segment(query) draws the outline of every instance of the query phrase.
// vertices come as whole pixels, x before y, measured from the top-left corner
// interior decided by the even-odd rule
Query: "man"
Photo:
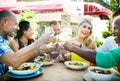
[[[13,51],[8,45],[6,40],[7,36],[14,36],[14,33],[18,30],[19,30],[18,24],[17,23],[17,19],[14,13],[10,11],[6,10],[2,10],[1,12],[0,10],[0,77],[3,73],[4,75],[5,68],[5,64],[9,66],[12,66],[16,68],[20,66],[23,63],[30,59],[31,57],[36,56],[37,56],[36,52],[39,48],[42,43],[46,43],[47,40],[48,42],[51,36],[51,34],[46,34],[41,37],[33,43],[32,44],[21,49],[16,52]]]
[[[114,41],[114,36],[109,36],[111,37],[107,37],[104,42],[102,46],[99,47],[95,50],[98,51],[107,52],[109,50],[113,49],[119,45]],[[120,9],[119,9],[113,13],[111,22],[111,24],[114,19],[115,18],[120,15]]]
[[[54,20],[50,22],[50,27],[52,27],[55,33],[55,35],[59,35],[61,31],[60,30],[59,23],[58,25],[57,21]]]
[[[115,18],[112,23],[112,33],[114,37],[115,42],[118,44],[118,47],[115,48],[106,52],[100,52],[93,50],[86,49],[77,47],[77,46],[70,44],[72,43],[67,42],[64,44],[64,48],[67,50],[74,52],[85,59],[97,65],[98,66],[100,66],[106,68],[117,67],[117,69],[120,73],[120,16],[119,16]]]

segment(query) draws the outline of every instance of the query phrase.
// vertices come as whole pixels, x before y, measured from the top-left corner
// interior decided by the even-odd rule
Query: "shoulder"
[[[13,39],[9,41],[8,45],[11,47],[19,47],[18,43],[18,39]]]
[[[17,51],[19,48],[18,40],[14,39],[10,41],[9,44],[9,45],[13,51]]]
[[[9,44],[18,44],[18,39],[13,39],[9,41]]]
[[[6,41],[2,41],[1,43],[0,41],[0,56],[1,56],[11,50],[11,49]]]
[[[114,41],[114,37],[112,36],[108,37],[104,40],[107,41]]]

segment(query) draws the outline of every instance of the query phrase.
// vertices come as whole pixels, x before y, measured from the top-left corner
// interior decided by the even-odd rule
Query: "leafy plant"
[[[103,44],[102,40],[101,42],[98,38],[95,38],[95,41],[97,45],[97,47],[101,46]]]
[[[29,10],[26,10],[20,13],[20,21],[26,20],[29,21],[32,27],[34,34],[33,35],[33,39],[36,39],[38,37],[37,26],[37,21],[35,17],[35,13]]]
[[[110,21],[109,19],[107,24],[108,24],[107,30],[103,32],[102,33],[102,37],[104,38],[108,38],[106,37],[112,36],[112,30],[110,26]]]

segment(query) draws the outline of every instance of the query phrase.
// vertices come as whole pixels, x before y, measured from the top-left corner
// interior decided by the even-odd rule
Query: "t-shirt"
[[[0,35],[0,57],[6,53],[7,52],[11,50],[12,49],[8,46],[7,41],[7,40],[3,38],[1,34]],[[5,64],[1,62],[0,63],[0,76],[4,73],[5,69]]]
[[[119,46],[115,48],[111,50],[110,50],[107,52],[97,52],[96,55],[96,65],[99,66],[106,68],[110,68],[115,66],[119,66],[120,64],[120,46]]]
[[[111,36],[107,38],[106,38],[102,46],[101,46],[97,48],[96,47],[96,51],[107,52],[109,50],[113,49],[118,46],[115,42],[114,39],[114,38],[115,37]]]

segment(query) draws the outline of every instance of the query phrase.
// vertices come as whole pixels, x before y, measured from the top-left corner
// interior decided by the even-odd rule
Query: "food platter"
[[[43,69],[41,68],[40,67],[37,71],[31,74],[23,75],[19,75],[15,74],[10,71],[8,71],[6,75],[13,78],[18,78],[23,79],[28,78],[35,77],[43,73]]]
[[[36,61],[34,62],[44,65],[50,65],[54,63],[54,60],[51,58],[47,58],[43,56],[39,56],[33,60]]]
[[[86,81],[97,81],[94,79],[93,79],[91,75],[87,72],[87,73],[84,74],[83,77],[85,80]],[[114,75],[112,79],[108,81],[120,81],[120,78],[118,76]],[[100,81],[100,80],[96,80],[98,81]],[[102,79],[102,81],[103,81],[103,80]]]
[[[16,69],[10,66],[9,67],[9,72],[10,72],[17,75],[26,75],[34,73],[38,70],[40,70],[38,69],[42,66],[40,64],[29,62],[25,63],[24,63],[17,68]]]
[[[64,63],[68,68],[75,69],[83,69],[87,68],[88,64],[87,66],[87,63],[78,61],[65,61]]]
[[[110,69],[100,67],[96,66],[91,66],[88,68],[88,72],[94,80],[98,81],[99,80],[104,81],[108,81],[112,80],[113,76],[114,76],[114,72]]]

